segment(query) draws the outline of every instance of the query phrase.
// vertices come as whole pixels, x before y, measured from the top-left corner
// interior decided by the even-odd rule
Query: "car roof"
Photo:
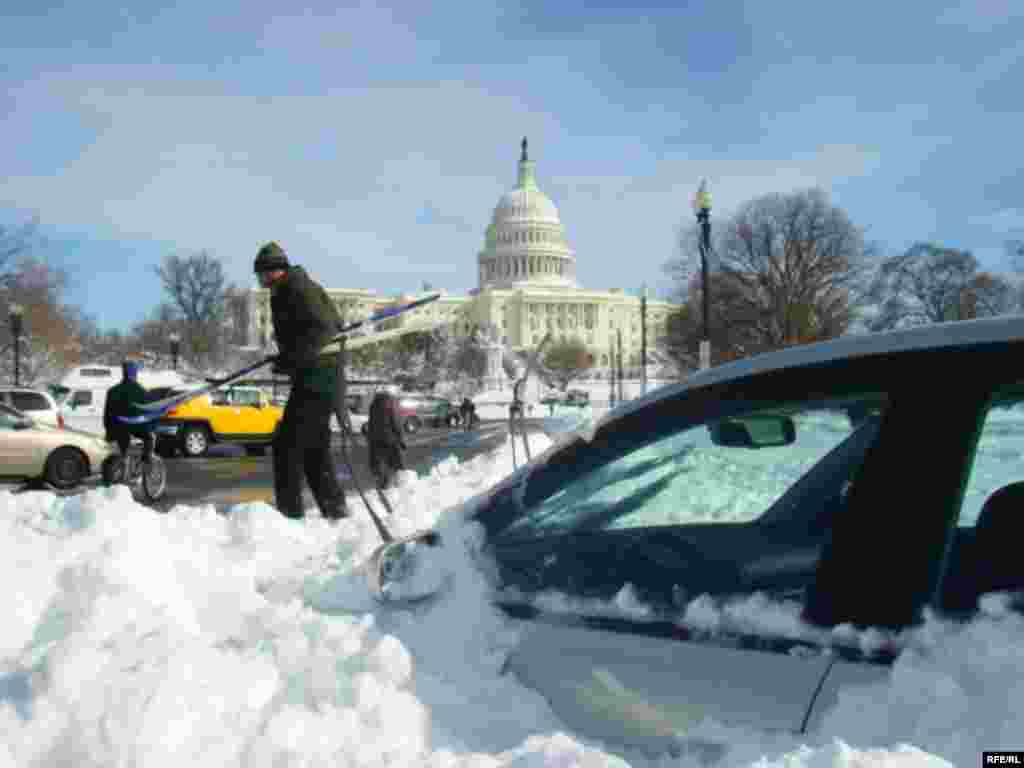
[[[1014,342],[1024,342],[1024,314],[975,320],[947,322],[893,331],[850,335],[831,340],[764,353],[699,371],[678,384],[664,385],[646,395],[626,402],[607,414],[601,421],[606,422],[634,412],[648,404],[677,396],[687,391],[776,370],[816,365],[880,355]]]

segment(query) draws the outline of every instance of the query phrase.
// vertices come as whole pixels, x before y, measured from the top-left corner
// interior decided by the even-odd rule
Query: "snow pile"
[[[357,499],[349,500],[355,516],[332,527],[314,517],[301,521],[286,520],[265,503],[238,505],[224,518],[208,507],[178,507],[161,516],[135,502],[126,488],[102,489],[65,499],[46,492],[0,493],[0,574],[6,586],[0,598],[0,766],[84,765],[207,766],[426,766],[433,768],[624,766],[624,759],[567,731],[541,696],[500,671],[517,638],[518,626],[494,608],[479,563],[482,531],[467,519],[470,499],[508,477],[513,468],[509,445],[465,463],[443,461],[424,479],[407,472],[389,496],[398,514],[386,523],[400,537],[432,526],[440,533],[440,545],[423,551],[421,587],[436,585],[439,573],[451,578],[450,589],[426,605],[384,608],[372,598],[364,569],[381,542]],[[1019,748],[1024,716],[1016,704],[1024,693],[1023,622],[994,597],[985,617],[967,626],[929,624],[903,654],[884,685],[845,692],[819,732],[802,738],[702,723],[693,733],[725,753],[721,765],[790,768],[975,765],[982,749]],[[759,615],[773,631],[789,619],[786,606],[750,605],[743,609],[706,605],[690,619],[757,627]],[[630,589],[624,589],[612,607],[634,616],[645,612]],[[693,754],[650,762],[651,767],[701,765]],[[534,434],[531,450],[539,455],[551,442]],[[629,764],[645,765],[644,757],[629,756]]]

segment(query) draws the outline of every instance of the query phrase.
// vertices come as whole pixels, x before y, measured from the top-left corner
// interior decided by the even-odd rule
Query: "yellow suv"
[[[251,387],[233,387],[199,396],[174,408],[158,421],[155,427],[156,447],[159,454],[166,457],[180,450],[188,457],[203,456],[212,443],[230,443],[243,445],[248,455],[262,455],[270,443],[277,426],[283,417],[283,408],[273,404],[263,391]]]

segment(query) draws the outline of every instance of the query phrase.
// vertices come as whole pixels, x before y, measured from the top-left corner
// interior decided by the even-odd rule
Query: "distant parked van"
[[[52,389],[63,395],[60,404],[70,415],[101,417],[105,406],[106,394],[110,387],[122,380],[122,366],[84,365],[72,369]],[[138,382],[147,389],[159,387],[180,387],[186,385],[186,380],[175,371],[147,370],[143,367],[139,373]]]

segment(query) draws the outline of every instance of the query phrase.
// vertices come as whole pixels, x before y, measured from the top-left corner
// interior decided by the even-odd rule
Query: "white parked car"
[[[66,426],[63,413],[53,396],[47,392],[32,388],[24,387],[2,386],[0,390],[0,404],[7,405],[28,415],[38,422],[61,428]]]

